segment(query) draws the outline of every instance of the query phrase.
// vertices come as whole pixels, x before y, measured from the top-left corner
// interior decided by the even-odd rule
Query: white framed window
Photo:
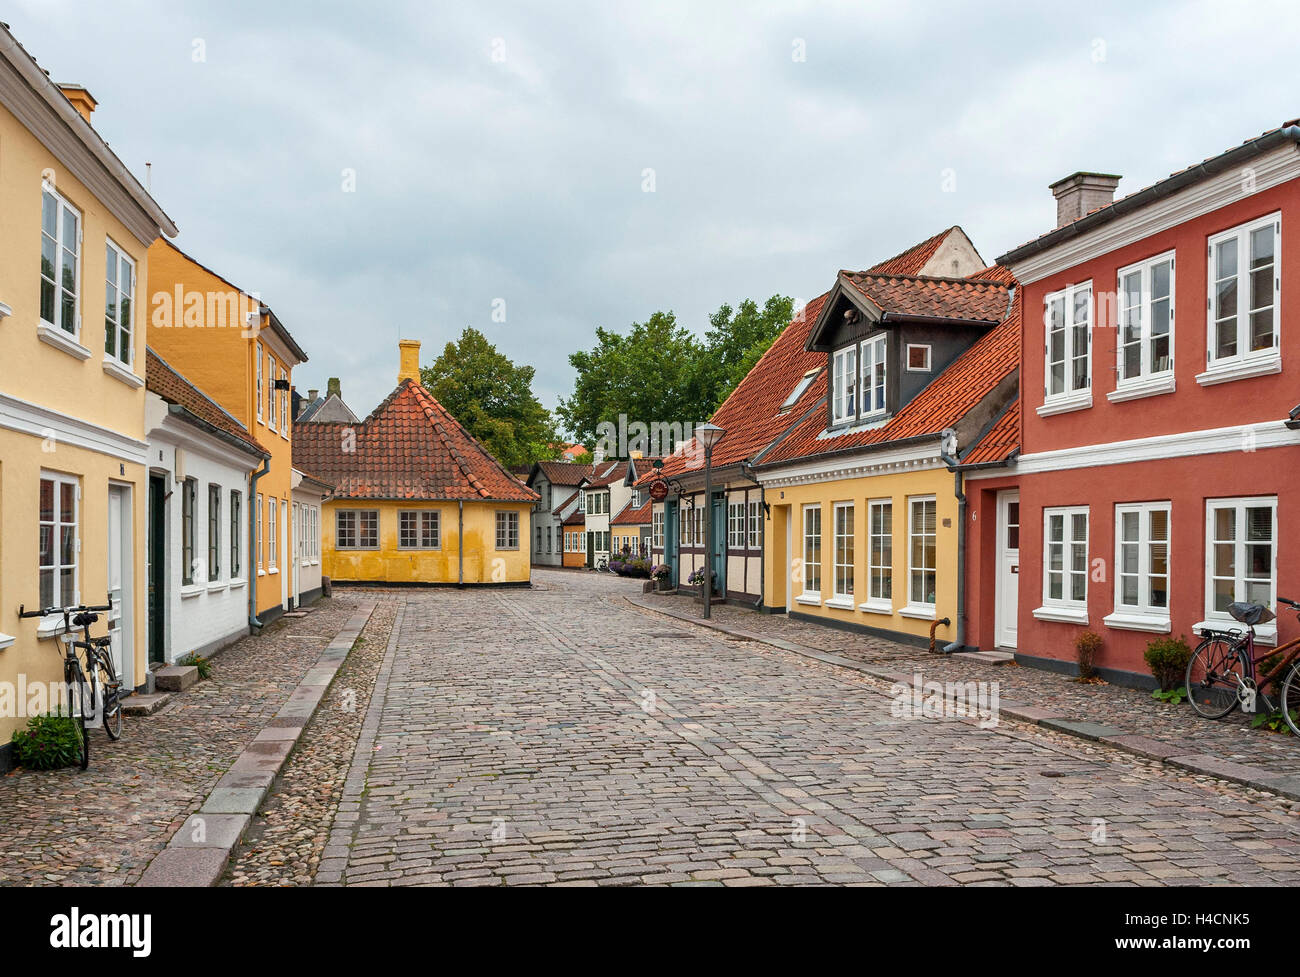
[[[1277,592],[1277,546],[1279,541],[1276,497],[1213,499],[1207,501],[1206,556],[1206,619],[1215,622],[1233,622],[1227,607],[1234,602],[1252,602],[1275,608]],[[1272,637],[1276,635],[1276,624],[1270,624],[1256,630]]]
[[[762,516],[761,502],[751,500],[748,504],[748,549],[757,551],[761,546]]]
[[[855,583],[854,576],[855,557],[854,540],[854,502],[836,502],[833,509],[834,533],[833,566],[834,570],[834,598],[852,604]]]
[[[861,393],[860,415],[865,418],[884,414],[886,407],[886,374],[887,336],[883,334],[869,339],[861,343],[861,354],[859,358],[861,381],[860,387]]]
[[[279,399],[279,413],[281,420],[280,434],[287,439],[289,432],[288,387],[288,374],[282,366],[279,371],[279,380],[284,382],[285,386],[278,391]]]
[[[662,549],[664,545],[664,511],[654,511],[652,514],[652,546],[658,549]]]
[[[868,576],[869,580],[868,605],[876,605],[880,609],[892,612],[892,579],[893,575],[892,548],[892,499],[876,499],[868,502]]]
[[[1122,269],[1117,273],[1118,297],[1117,390],[1121,392],[1141,386],[1149,386],[1164,378],[1172,378],[1174,373],[1175,271],[1175,256],[1172,251]]]
[[[906,368],[908,372],[932,372],[932,347],[928,344],[906,344]]]
[[[268,569],[276,569],[278,561],[278,528],[277,524],[279,507],[276,499],[273,497],[268,500]]]
[[[230,565],[230,578],[234,580],[240,578],[242,571],[242,527],[241,520],[242,512],[241,505],[242,497],[239,491],[231,490],[229,495]]]
[[[727,506],[728,520],[727,545],[729,549],[743,549],[745,542],[745,506],[743,502],[729,502]]]
[[[802,566],[804,596],[820,600],[821,578],[821,505],[804,505],[802,512],[803,525]]]
[[[276,360],[268,354],[267,359],[267,374],[266,379],[269,416],[268,426],[275,431],[278,427],[278,415],[277,406],[278,400],[274,386],[277,370]]]
[[[909,607],[928,608],[932,614],[937,596],[937,502],[934,496],[909,498]]]
[[[182,556],[181,565],[183,586],[195,583],[196,571],[196,561],[197,481],[193,478],[186,478],[182,484],[181,499],[182,516],[181,525]]]
[[[221,486],[209,483],[207,504],[208,508],[207,516],[208,528],[208,582],[214,582],[220,580],[221,526]]]
[[[79,604],[79,558],[80,548],[79,525],[79,482],[73,477],[52,473],[41,473],[39,489],[39,553],[38,572],[41,608]]]
[[[1208,342],[1207,373],[1264,362],[1270,364],[1280,357],[1280,214],[1275,213],[1210,237],[1208,243]]]
[[[263,496],[259,492],[256,496],[255,529],[255,548],[256,568],[260,572],[264,566],[263,543]]]
[[[642,499],[640,489],[633,489],[630,501],[630,507],[633,509],[639,509],[642,504]]]
[[[1046,335],[1045,352],[1045,406],[1085,406],[1090,403],[1091,389],[1090,348],[1093,315],[1092,284],[1090,280],[1048,295],[1045,299],[1044,323]]]
[[[135,269],[135,263],[109,239],[106,244],[105,356],[126,367],[131,368],[133,356],[133,340]]]
[[[378,523],[378,510],[336,510],[336,549],[378,549],[379,544]]]
[[[399,549],[436,550],[440,548],[440,512],[436,510],[400,510],[399,515]]]
[[[832,418],[833,423],[840,423],[856,419],[856,398],[855,389],[857,373],[856,366],[857,345],[834,352],[833,357],[833,380],[832,403],[833,407]]]
[[[497,511],[495,520],[496,550],[517,550],[519,546],[519,513],[514,511]]]
[[[258,421],[262,421],[264,416],[263,411],[263,345],[258,341],[255,345],[256,400],[256,416]]]
[[[1161,631],[1169,631],[1170,545],[1171,504],[1167,502],[1116,505],[1115,612],[1103,619],[1108,626]]]
[[[1087,622],[1087,610],[1089,508],[1085,506],[1070,507],[1050,507],[1043,510],[1044,525],[1043,560],[1043,606],[1034,615],[1047,619]]]
[[[79,294],[82,229],[81,212],[46,183],[42,188],[40,316],[42,322],[77,338],[80,333]]]

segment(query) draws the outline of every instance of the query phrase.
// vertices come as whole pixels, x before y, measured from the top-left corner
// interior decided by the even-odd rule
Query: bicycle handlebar
[[[76,613],[105,611],[110,613],[112,609],[112,602],[110,597],[106,605],[53,606],[33,611],[27,611],[24,605],[20,605],[18,617],[23,618],[31,618],[44,617],[53,614],[60,614],[67,618]]]
[[[1279,596],[1278,599],[1279,603],[1285,604],[1295,609],[1300,610],[1300,601],[1295,601]]]

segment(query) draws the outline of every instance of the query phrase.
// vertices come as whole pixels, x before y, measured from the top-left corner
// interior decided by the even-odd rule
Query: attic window
[[[815,368],[806,372],[783,403],[780,409],[783,411],[790,410],[808,388],[820,371],[820,368]]]
[[[927,344],[907,344],[907,371],[912,372],[931,372],[931,346]]]

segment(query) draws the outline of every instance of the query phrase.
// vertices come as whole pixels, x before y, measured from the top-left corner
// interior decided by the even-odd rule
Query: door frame
[[[995,543],[994,550],[995,574],[994,615],[994,647],[1013,649],[1017,647],[1018,639],[1019,595],[1019,547],[1016,548],[1015,569],[1007,573],[1007,565],[1010,551],[1005,542],[1007,529],[1009,525],[1009,503],[1019,503],[1019,488],[998,491],[996,498]],[[1004,618],[1004,600],[1008,585],[1012,588],[1016,596],[1017,607],[1016,620],[1009,622],[1013,637],[1009,642],[1004,639],[1008,623]]]
[[[165,663],[167,652],[167,613],[169,564],[167,558],[168,510],[167,472],[149,471],[148,478],[149,487],[146,538],[146,587],[153,587],[155,600],[146,608],[148,616],[146,660],[148,665]]]
[[[121,493],[118,551],[121,564],[121,590],[119,623],[122,673],[118,676],[124,688],[136,688],[136,681],[135,576],[134,483],[109,480],[108,485],[109,498],[115,492]],[[112,580],[107,562],[111,557],[111,548],[106,545],[106,580]],[[106,541],[110,527],[106,521]],[[111,614],[106,616],[111,628]]]

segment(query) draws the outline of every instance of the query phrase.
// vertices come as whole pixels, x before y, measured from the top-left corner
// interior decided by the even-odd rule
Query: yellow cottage
[[[295,465],[337,487],[325,501],[322,530],[322,573],[335,582],[407,584],[527,584],[530,579],[529,539],[531,510],[539,495],[511,475],[465,430],[419,382],[419,342],[404,339],[400,344],[399,386],[361,423],[301,421],[294,427]]]
[[[136,298],[148,291],[148,247],[162,233],[176,235],[175,226],[89,123],[96,101],[81,86],[56,86],[4,26],[0,25],[0,198],[4,243],[0,251],[0,771],[10,765],[10,736],[33,712],[47,711],[49,697],[32,694],[61,679],[60,616],[20,620],[18,610],[80,603],[103,604],[112,596],[115,609],[96,626],[95,633],[110,632],[119,673],[129,688],[144,683],[146,674],[144,517],[147,489],[144,368],[145,340]]]

